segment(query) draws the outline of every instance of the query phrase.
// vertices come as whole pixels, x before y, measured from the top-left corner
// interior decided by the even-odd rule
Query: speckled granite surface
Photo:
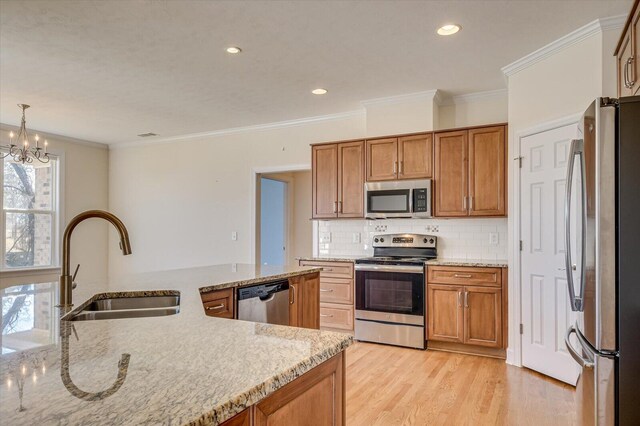
[[[5,297],[10,294],[15,306],[20,297],[27,301],[17,316],[12,330],[3,330],[2,343],[3,353],[0,357],[0,424],[111,425],[166,424],[215,425],[225,420],[345,349],[353,340],[346,334],[206,317],[200,299],[200,289],[224,288],[306,273],[310,268],[279,268],[248,265],[220,265],[218,266],[143,274],[115,278],[104,284],[106,292],[135,295],[141,292],[165,294],[172,289],[180,292],[180,312],[172,316],[90,321],[59,321],[60,309],[53,307],[57,283],[27,284],[5,289]],[[74,295],[77,310],[96,292],[83,288],[82,280]]]
[[[491,260],[469,259],[433,259],[426,262],[426,266],[432,266],[436,265],[441,266],[457,266],[480,267],[508,267],[508,264],[506,260]]]
[[[364,255],[357,256],[322,256],[312,257],[314,256],[306,257],[302,257],[296,258],[297,260],[308,261],[321,261],[344,262],[355,262],[355,260],[366,257],[368,257]]]

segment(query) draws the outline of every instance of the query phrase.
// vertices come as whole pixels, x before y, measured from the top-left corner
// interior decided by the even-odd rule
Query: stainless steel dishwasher
[[[238,289],[238,319],[249,321],[285,325],[289,325],[289,282],[285,280]]]

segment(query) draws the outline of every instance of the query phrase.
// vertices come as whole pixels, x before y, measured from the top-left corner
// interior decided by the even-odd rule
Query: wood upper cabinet
[[[636,0],[632,8],[617,48],[615,53],[617,62],[618,97],[631,96],[640,93],[640,82],[638,78],[640,74],[639,69],[638,59],[640,23],[640,0]]]
[[[468,134],[469,178],[469,203],[468,207],[470,216],[503,216],[506,212],[506,142],[504,126],[496,126],[469,130]]]
[[[434,172],[435,185],[434,216],[443,217],[468,216],[467,200],[468,194],[468,131],[454,131],[445,133],[435,133],[435,163]]]
[[[338,149],[338,211],[337,216],[346,218],[350,217],[357,218],[364,216],[364,142],[358,140],[357,142],[343,143],[337,145]]]
[[[506,126],[501,126],[483,127],[467,130],[439,133],[435,133],[435,157],[434,178],[435,182],[434,217],[497,216],[506,216]]]
[[[433,174],[433,135],[429,133],[392,138],[366,140],[366,149],[367,181],[384,181],[402,179],[414,179],[431,178]]]
[[[465,308],[464,319],[464,343],[483,346],[498,348],[502,347],[503,343],[502,336],[502,303],[501,294],[502,290],[500,288],[478,287],[465,286],[464,303]]]
[[[338,144],[331,144],[329,145],[317,145],[312,147],[312,214],[313,218],[332,218],[337,217],[338,185]]]
[[[364,217],[364,141],[359,141],[320,145],[312,145],[312,218],[323,219],[343,217],[347,218],[356,217]]]
[[[393,180],[397,179],[398,169],[398,142],[397,138],[384,138],[386,139],[366,140],[366,181],[380,181]]]
[[[465,287],[459,286],[430,284],[427,286],[428,314],[428,339],[433,340],[451,342],[463,342],[463,319],[462,298]]]
[[[398,175],[398,179],[414,179],[431,178],[433,175],[433,135],[429,133],[427,134],[415,135],[398,138],[398,162],[399,160]]]
[[[295,277],[289,279],[289,326],[317,329],[320,327],[320,284],[319,273]]]

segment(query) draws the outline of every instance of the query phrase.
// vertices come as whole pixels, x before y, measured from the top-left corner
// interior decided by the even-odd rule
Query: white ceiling
[[[0,123],[19,124],[18,102],[33,105],[27,114],[28,127],[52,133],[105,143],[135,140],[138,133],[153,132],[166,137],[350,111],[360,108],[360,100],[438,89],[450,95],[505,88],[500,68],[597,18],[628,13],[633,0],[461,1],[162,1],[137,0],[23,1],[3,0],[0,4]],[[464,28],[456,36],[437,37],[435,29],[444,23],[457,22]],[[225,46],[241,46],[243,53],[233,56],[225,53]],[[325,96],[312,96],[309,91],[319,86],[330,90]]]

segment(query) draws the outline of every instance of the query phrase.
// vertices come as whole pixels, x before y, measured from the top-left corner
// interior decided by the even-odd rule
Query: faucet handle
[[[72,287],[74,290],[77,286],[77,284],[75,281],[77,275],[80,267],[80,264],[78,264],[76,268],[72,277]]]

